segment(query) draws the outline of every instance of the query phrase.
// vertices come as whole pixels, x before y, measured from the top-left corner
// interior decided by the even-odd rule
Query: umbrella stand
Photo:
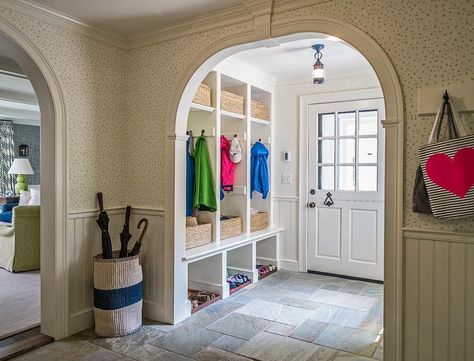
[[[102,250],[102,257],[105,259],[109,259],[113,258],[112,247],[109,231],[108,232],[109,219],[108,215],[106,211],[104,211],[103,199],[103,195],[100,191],[97,196],[99,204],[100,213],[96,221],[98,225],[101,230]]]
[[[132,236],[129,231],[129,223],[130,219],[131,207],[127,205],[125,217],[125,221],[122,232],[120,233],[120,237],[121,247],[119,255],[120,258],[127,257],[128,249],[128,243],[130,240]]]
[[[142,223],[146,223],[145,224],[144,228],[139,238],[132,249],[129,253],[128,255],[129,257],[132,256],[139,255],[142,243],[143,238],[147,230],[149,221],[146,218],[142,218],[139,222],[137,226],[138,229],[140,229]]]

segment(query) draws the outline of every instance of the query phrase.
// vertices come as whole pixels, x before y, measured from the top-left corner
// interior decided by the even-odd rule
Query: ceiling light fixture
[[[324,65],[321,61],[322,55],[321,51],[324,47],[324,45],[322,44],[316,44],[311,47],[317,52],[313,55],[316,60],[316,61],[313,66],[312,79],[313,77],[313,84],[322,84],[324,83],[325,75]]]

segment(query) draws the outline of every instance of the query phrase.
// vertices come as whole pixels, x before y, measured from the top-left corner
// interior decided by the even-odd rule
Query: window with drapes
[[[0,195],[5,195],[6,191],[12,190],[12,176],[7,173],[14,159],[14,136],[13,125],[11,121],[4,120],[0,120]]]

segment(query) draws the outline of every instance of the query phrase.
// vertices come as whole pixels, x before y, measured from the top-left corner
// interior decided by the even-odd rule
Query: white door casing
[[[314,208],[307,207],[307,269],[317,271],[377,280],[383,280],[383,219],[384,170],[383,166],[384,154],[384,132],[380,122],[384,117],[384,103],[382,98],[375,98],[370,93],[362,94],[358,91],[353,97],[364,96],[361,100],[341,101],[337,92],[332,99],[337,102],[312,103],[308,107],[306,125],[307,163],[306,169],[307,188],[302,190],[306,193],[308,204]],[[334,202],[326,205],[326,201]]]

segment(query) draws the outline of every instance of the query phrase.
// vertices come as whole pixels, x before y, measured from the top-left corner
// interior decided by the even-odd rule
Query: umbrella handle
[[[140,244],[148,228],[148,226],[149,222],[147,218],[142,218],[139,222],[137,226],[138,229],[142,228],[141,227],[142,223],[146,223],[145,224],[144,228],[140,235],[139,240]]]
[[[100,193],[97,193],[98,203],[99,201],[99,207],[100,211],[103,211],[104,209],[103,200],[103,196],[102,192],[98,192]]]

